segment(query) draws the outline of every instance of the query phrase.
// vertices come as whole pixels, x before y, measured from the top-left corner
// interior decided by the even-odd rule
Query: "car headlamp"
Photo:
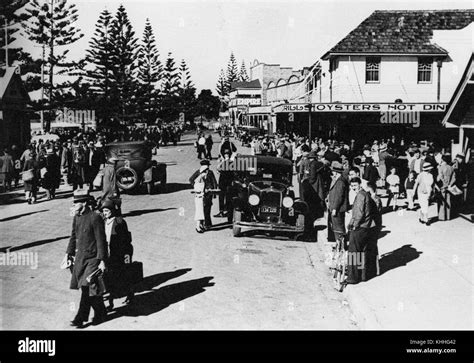
[[[251,194],[248,199],[249,204],[253,206],[255,206],[259,204],[260,200],[259,196],[255,194]]]
[[[292,198],[288,196],[286,197],[284,197],[282,202],[284,207],[286,208],[290,208],[292,207],[294,202]]]

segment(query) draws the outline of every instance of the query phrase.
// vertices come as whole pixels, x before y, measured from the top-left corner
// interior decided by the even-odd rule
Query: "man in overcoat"
[[[372,224],[373,210],[371,207],[371,196],[361,186],[362,182],[360,178],[356,177],[351,180],[350,188],[357,193],[352,209],[352,217],[349,224],[350,238],[348,249],[348,276],[346,282],[349,284],[356,284],[361,281],[365,281],[368,279],[366,267],[367,259],[367,251],[370,240],[370,229]]]
[[[87,281],[87,277],[98,269],[105,271],[105,261],[107,258],[107,245],[104,224],[102,217],[90,208],[90,204],[93,199],[89,194],[79,191],[74,194],[74,215],[70,240],[66,253],[66,258],[70,260],[74,259],[70,287],[72,289],[81,289],[81,298],[78,311],[75,317],[71,322],[71,325],[80,328],[88,321],[91,307],[94,309],[94,317],[92,323],[96,325],[104,321],[106,317],[106,311],[102,296],[103,292],[96,280]]]
[[[344,170],[342,164],[337,161],[333,161],[331,165],[332,178],[327,199],[328,215],[328,236],[330,236],[332,231],[336,240],[343,240],[346,232],[345,225],[345,213],[349,210],[348,191],[348,185],[346,181],[342,176]]]

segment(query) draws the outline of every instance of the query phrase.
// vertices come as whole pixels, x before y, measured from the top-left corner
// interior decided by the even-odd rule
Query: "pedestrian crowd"
[[[362,254],[364,258],[354,258],[353,261],[363,262],[364,267],[355,264],[349,266],[347,283],[356,283],[367,280],[377,274],[378,249],[377,240],[382,228],[382,212],[403,208],[404,199],[408,211],[418,210],[418,222],[429,227],[434,220],[444,221],[453,219],[473,200],[473,158],[468,159],[464,153],[457,153],[454,157],[431,141],[407,142],[394,138],[374,141],[370,144],[359,145],[353,140],[346,142],[333,139],[324,140],[320,137],[313,140],[295,135],[256,135],[250,143],[252,155],[269,155],[292,160],[299,185],[300,198],[307,203],[309,210],[306,220],[306,236],[308,240],[317,240],[318,226],[327,214],[328,241],[345,243],[350,254]],[[201,161],[201,168],[193,174],[190,180],[196,191],[196,230],[201,233],[212,226],[210,214],[213,199],[219,194],[219,213],[215,217],[229,217],[233,213],[227,207],[226,192],[234,177],[230,171],[220,170],[218,180],[209,168],[210,153],[212,136],[200,133],[195,144],[199,158],[208,158]],[[217,154],[220,160],[231,160],[238,149],[225,133]],[[385,195],[387,201],[384,207],[381,201]]]

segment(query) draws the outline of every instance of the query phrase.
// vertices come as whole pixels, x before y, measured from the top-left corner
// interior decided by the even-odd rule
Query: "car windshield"
[[[242,179],[246,179],[250,181],[261,180],[266,180],[279,181],[287,185],[290,185],[292,180],[292,165],[291,161],[281,158],[269,156],[261,156],[239,155],[235,160],[237,176]]]
[[[116,143],[112,143],[105,146],[105,151],[107,158],[114,157],[120,160],[131,160],[142,159],[151,160],[151,150],[149,146],[144,142],[118,142]]]

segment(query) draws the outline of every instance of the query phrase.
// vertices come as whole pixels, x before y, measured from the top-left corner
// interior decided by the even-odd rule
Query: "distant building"
[[[28,109],[28,104],[30,100],[29,96],[24,86],[20,76],[19,68],[11,67],[0,68],[0,144],[6,146],[11,146],[12,144],[25,145],[30,141],[31,134],[30,129],[30,113]]]

